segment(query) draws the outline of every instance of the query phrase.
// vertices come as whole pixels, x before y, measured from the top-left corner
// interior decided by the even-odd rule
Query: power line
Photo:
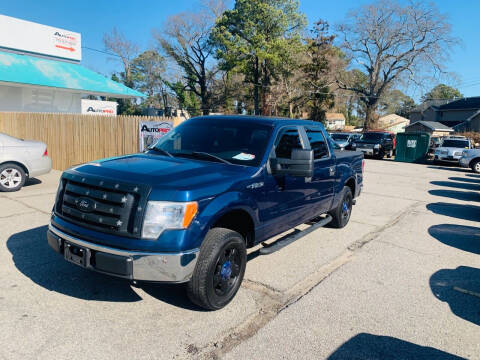
[[[110,56],[114,56],[120,58],[122,57],[116,54],[101,50],[93,48],[88,47],[86,46],[82,46],[82,49],[84,49],[101,53],[106,54]]]

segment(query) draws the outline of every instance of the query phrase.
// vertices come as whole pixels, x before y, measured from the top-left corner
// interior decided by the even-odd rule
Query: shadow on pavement
[[[186,284],[172,284],[150,283],[140,283],[139,287],[148,294],[156,299],[174,306],[193,311],[204,312],[208,311],[192,303],[187,296]]]
[[[436,214],[442,215],[465,220],[474,221],[480,221],[480,207],[471,205],[456,204],[450,203],[438,202],[436,203],[431,203],[426,206],[426,208]]]
[[[438,300],[448,303],[452,312],[457,316],[463,319],[480,326],[480,297],[466,293],[464,291],[472,292],[480,295],[480,269],[464,266],[460,266],[455,269],[442,269],[436,272],[431,276],[429,281],[432,292]]]
[[[442,243],[459,249],[465,251],[480,255],[480,228],[462,225],[446,224],[438,224],[430,227],[428,231],[430,235]]]
[[[432,359],[441,360],[459,360],[464,358],[433,348],[419,345],[393,337],[376,335],[365,333],[360,333],[343,344],[333,353],[328,358],[328,360],[376,360],[395,359],[428,360]]]
[[[457,182],[449,181],[431,181],[430,183],[433,185],[457,188],[467,190],[472,190],[479,191],[480,189],[480,184],[474,184]]]
[[[465,174],[466,176],[474,178],[480,179],[480,174],[472,174],[468,173],[470,174]]]
[[[36,178],[28,178],[24,185],[24,187],[35,185],[37,185],[42,183],[42,181]]]
[[[477,184],[480,185],[480,179],[478,179],[467,177],[449,177],[449,180],[456,181],[460,181]]]
[[[98,301],[121,302],[133,302],[143,300],[132,288],[129,281],[112,277],[81,268],[65,261],[62,256],[53,251],[49,246],[46,238],[47,226],[42,226],[14,234],[7,241],[7,247],[13,257],[14,263],[18,270],[38,285],[48,290],[53,291],[69,296],[81,299]],[[189,301],[186,296],[184,286],[180,286],[156,284],[142,284],[141,288],[155,298],[173,305],[189,309],[197,309]]]
[[[66,261],[49,247],[46,237],[47,226],[42,226],[14,234],[7,241],[7,247],[13,257],[14,263],[18,270],[38,285],[48,290],[74,297],[87,300],[130,302],[142,300],[133,290],[127,281],[110,277],[83,269]]]
[[[431,165],[426,167],[429,168],[442,170],[455,171],[456,171],[464,173],[465,172],[470,170],[467,169],[456,167],[456,165],[448,166],[448,164],[445,166],[439,166]]]
[[[450,198],[465,201],[480,201],[480,193],[475,192],[471,191],[467,191],[447,190],[442,189],[440,190],[429,190],[428,193],[434,196],[438,196]]]

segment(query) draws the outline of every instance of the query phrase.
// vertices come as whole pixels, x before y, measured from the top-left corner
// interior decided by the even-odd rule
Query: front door
[[[311,196],[315,191],[313,186],[305,177],[297,177],[289,175],[274,175],[270,172],[265,175],[265,198],[259,204],[259,216],[260,220],[263,225],[259,234],[259,238],[266,239],[294,227],[307,220],[307,207],[305,202],[306,197]],[[302,149],[306,146],[302,141],[300,136],[298,127],[294,126],[288,126],[280,129],[277,134],[270,158],[282,158],[291,159],[291,153],[293,149]]]

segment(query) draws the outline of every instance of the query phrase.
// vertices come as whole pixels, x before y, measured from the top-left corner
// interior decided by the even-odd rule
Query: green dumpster
[[[428,152],[430,140],[430,134],[423,132],[414,132],[410,133],[398,133],[396,136],[396,146],[395,161],[406,162],[421,162],[425,161]]]

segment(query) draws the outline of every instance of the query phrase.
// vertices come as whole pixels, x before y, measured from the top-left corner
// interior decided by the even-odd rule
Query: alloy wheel
[[[22,180],[22,176],[21,174],[17,169],[13,168],[8,168],[3,170],[0,174],[0,184],[6,188],[11,189],[18,187]]]

